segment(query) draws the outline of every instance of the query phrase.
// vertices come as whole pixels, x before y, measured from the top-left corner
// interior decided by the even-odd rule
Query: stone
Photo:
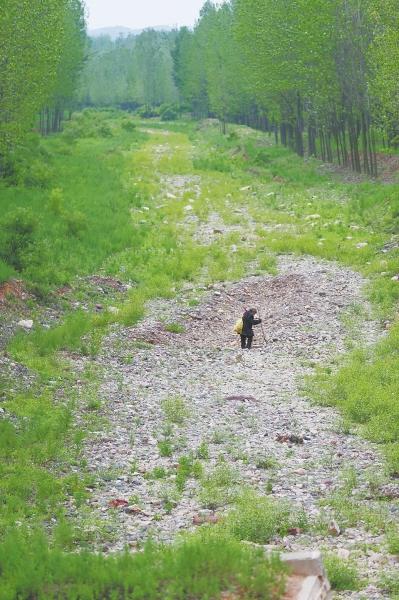
[[[341,530],[339,526],[335,520],[331,520],[329,524],[328,531],[331,536],[338,536],[341,534]]]
[[[33,328],[33,320],[26,319],[28,320],[20,320],[17,324],[18,326],[23,328],[29,330]]]
[[[344,560],[348,560],[350,556],[350,551],[345,548],[339,548],[337,551],[337,556],[342,559]]]

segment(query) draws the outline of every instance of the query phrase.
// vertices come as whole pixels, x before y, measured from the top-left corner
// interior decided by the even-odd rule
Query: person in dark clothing
[[[251,348],[254,335],[253,326],[260,324],[263,321],[260,319],[254,319],[257,312],[256,309],[250,309],[246,310],[242,318],[243,320],[243,327],[241,335],[241,348],[244,349],[246,348],[249,349]]]

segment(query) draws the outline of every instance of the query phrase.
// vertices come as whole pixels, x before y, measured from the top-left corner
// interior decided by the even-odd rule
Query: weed
[[[256,467],[259,469],[276,469],[280,466],[278,462],[274,457],[270,456],[268,457],[258,457],[256,460]]]
[[[166,469],[163,467],[159,466],[155,466],[152,471],[147,472],[146,474],[146,478],[149,479],[153,479],[157,480],[166,478],[168,474]]]
[[[239,473],[231,467],[226,464],[218,464],[212,472],[206,474],[202,480],[202,489],[200,490],[199,497],[201,504],[208,508],[214,509],[218,507],[233,502],[238,492],[238,485],[240,481]]]
[[[180,499],[180,494],[176,486],[169,485],[164,483],[159,490],[159,496],[163,504],[164,510],[169,514],[173,509],[173,508],[177,506]]]
[[[191,307],[195,307],[199,305],[200,303],[198,299],[191,299],[188,301],[188,305]]]
[[[171,333],[177,334],[184,333],[185,331],[185,327],[182,325],[178,323],[170,323],[166,325],[165,326],[165,330]]]
[[[222,444],[226,442],[229,436],[228,432],[223,430],[214,430],[211,436],[210,441],[212,443],[218,445]]]
[[[387,535],[388,549],[389,552],[394,555],[399,555],[399,529],[394,527],[392,527],[392,529],[388,531]]]
[[[101,407],[101,402],[99,399],[95,398],[91,398],[86,405],[86,409],[90,411],[96,411],[100,409]]]
[[[161,405],[166,419],[169,422],[181,425],[189,416],[189,411],[183,398],[179,396],[173,396],[175,397],[170,397],[163,400]]]
[[[134,494],[129,497],[129,503],[130,505],[141,506],[142,502],[141,498],[138,494]]]
[[[166,440],[161,440],[159,441],[158,442],[158,446],[159,452],[161,457],[168,457],[172,456],[174,449],[174,448],[170,441]]]
[[[358,591],[361,587],[361,581],[356,567],[353,563],[349,563],[345,560],[331,554],[324,555],[324,563],[332,589],[339,591]]]
[[[286,535],[291,527],[306,528],[306,518],[304,513],[296,511],[287,502],[277,501],[271,498],[256,495],[252,491],[248,491],[238,497],[235,502],[235,509],[229,513],[226,522],[226,528],[238,539],[266,545],[275,535]]]
[[[139,465],[137,460],[133,460],[130,465],[129,471],[131,475],[133,475],[138,472],[138,467]]]
[[[208,460],[210,455],[209,454],[209,448],[207,443],[203,442],[199,445],[199,446],[197,450],[197,456],[199,459]]]

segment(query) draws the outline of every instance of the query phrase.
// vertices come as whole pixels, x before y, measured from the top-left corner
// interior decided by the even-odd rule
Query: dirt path
[[[211,473],[218,464],[234,473],[234,488],[248,486],[260,493],[290,501],[305,513],[309,524],[307,532],[296,531],[286,537],[274,539],[271,545],[278,549],[325,548],[356,560],[362,572],[372,583],[360,593],[346,593],[339,597],[376,599],[384,597],[376,586],[377,578],[389,565],[390,560],[384,549],[384,538],[364,521],[345,527],[344,506],[334,512],[331,506],[323,507],[323,500],[335,497],[348,502],[342,491],[355,476],[349,495],[361,507],[378,510],[368,492],[372,481],[383,468],[382,460],[372,445],[359,437],[343,432],[337,410],[312,406],[300,392],[300,385],[316,364],[325,362],[344,350],[346,333],[342,315],[368,313],[369,309],[362,292],[364,282],[359,274],[335,264],[306,257],[279,257],[277,276],[248,277],[236,283],[216,285],[207,290],[201,285],[188,285],[174,301],[158,300],[149,304],[147,317],[136,327],[115,329],[107,338],[98,361],[104,371],[104,382],[101,389],[102,413],[109,423],[107,430],[97,432],[87,443],[85,452],[89,469],[98,476],[99,485],[94,488],[90,505],[99,521],[113,535],[100,546],[104,551],[116,551],[128,546],[134,548],[150,536],[163,541],[172,540],[180,530],[194,529],[199,521],[216,519],[230,507],[228,494],[209,501],[199,479],[189,477],[183,490],[176,490],[178,460],[183,456],[196,455],[205,472]],[[256,306],[265,319],[266,345],[259,330],[253,351],[241,351],[232,329],[235,320],[248,306]],[[172,424],[166,419],[163,400],[177,397],[183,399],[188,414],[180,414],[181,422]],[[381,334],[375,322],[366,320],[356,328],[358,336],[371,342]],[[343,531],[337,536],[332,535],[328,524],[334,517]],[[111,507],[114,500],[124,500],[126,505],[116,509]],[[173,197],[173,178],[168,178],[168,193]],[[180,333],[171,332],[178,324],[182,327]],[[185,185],[180,178],[179,189]]]

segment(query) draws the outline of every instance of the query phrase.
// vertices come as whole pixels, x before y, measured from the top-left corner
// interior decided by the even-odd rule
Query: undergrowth
[[[0,546],[0,567],[2,575],[1,600],[37,598],[42,599],[96,600],[100,598],[157,600],[168,598],[172,600],[183,600],[189,597],[201,600],[220,597],[224,594],[244,594],[248,600],[264,597],[274,600],[281,598],[285,585],[285,570],[276,555],[266,559],[262,550],[246,547],[227,535],[215,535],[206,530],[195,535],[187,536],[175,545],[162,547],[148,544],[142,553],[132,554],[127,553],[109,557],[91,553],[67,554],[57,547],[50,550],[44,537],[36,536],[28,542],[20,533],[9,536]]]

